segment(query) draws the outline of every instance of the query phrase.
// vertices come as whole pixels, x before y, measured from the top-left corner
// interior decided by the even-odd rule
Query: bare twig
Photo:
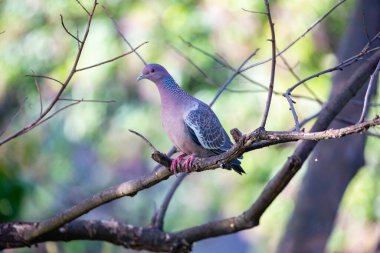
[[[40,115],[42,115],[43,110],[43,106],[42,95],[40,91],[39,85],[36,78],[34,78],[34,82],[37,92],[39,96],[40,104]]]
[[[64,23],[63,17],[60,13],[61,23],[62,25],[67,34],[68,34],[73,38],[80,44],[84,43],[83,42],[69,31],[66,27]]]
[[[287,90],[286,93],[290,93],[299,86],[303,84],[307,81],[316,77],[318,77],[324,74],[332,72],[339,70],[342,70],[347,67],[359,61],[363,60],[363,56],[369,53],[371,53],[380,49],[380,47],[377,47],[370,50],[365,51],[361,51],[361,52],[345,60],[339,64],[331,68],[321,71],[310,76],[298,82]]]
[[[102,7],[106,14],[111,20],[113,23],[116,30],[120,36],[129,47],[129,48],[135,52],[136,56],[141,60],[145,67],[147,64],[147,63],[137,51],[136,52],[132,45],[126,38],[119,27],[118,23],[116,21],[108,11],[106,7],[103,4]]]
[[[19,107],[16,112],[6,124],[4,128],[0,133],[0,137],[6,133],[8,129],[11,124],[19,114],[22,110],[24,107],[25,103],[27,99],[28,98],[24,98],[23,102],[22,103]]]
[[[290,66],[290,65],[286,59],[283,55],[280,55],[280,59],[282,60],[286,67],[289,71],[295,78],[297,81],[301,81],[301,79],[295,72],[292,66]],[[317,94],[306,84],[306,82],[305,81],[304,86],[306,89],[318,104],[322,105],[323,104],[322,100],[318,98]]]
[[[80,45],[82,44],[78,41],[77,40],[77,44],[78,52],[80,49]],[[76,32],[76,34],[79,39],[79,31],[77,27]]]
[[[347,0],[340,0],[331,8],[323,15],[317,20],[309,27],[308,26],[307,30],[290,43],[275,56],[278,56],[284,53],[290,48],[297,42],[301,39],[315,27],[320,23],[332,12],[339,6],[345,2]],[[242,69],[242,73],[243,72],[249,69],[263,64],[268,62],[272,60],[272,58],[268,58],[268,59],[255,63],[246,67]]]
[[[270,8],[269,4],[269,0],[264,0],[267,12],[267,17],[270,28],[271,34],[272,53],[272,57],[271,70],[269,86],[266,103],[260,128],[264,129],[266,124],[266,123],[269,113],[273,91],[275,77],[276,59],[276,44],[275,37],[274,24],[272,20]]]
[[[336,66],[317,73],[310,76],[298,82],[287,90],[284,95],[286,98],[288,102],[294,118],[296,128],[298,131],[300,127],[299,124],[298,117],[293,104],[294,102],[291,98],[291,93],[293,90],[307,81],[320,76],[324,74],[329,73],[335,71],[341,70],[349,66],[358,61],[363,60],[363,56],[366,54],[379,50],[379,48],[372,48],[374,49],[364,51],[363,49],[360,53],[356,55],[347,59],[341,63]]]
[[[223,59],[220,59],[220,57],[216,57],[216,56],[210,53],[209,53],[201,48],[196,46],[190,42],[181,37],[179,37],[183,43],[185,43],[188,47],[192,48],[206,56],[210,58],[222,66],[234,72],[236,72],[238,71],[234,68]],[[266,90],[269,88],[266,86],[250,78],[246,75],[241,72],[238,74],[251,83],[252,83]]]
[[[85,99],[80,99],[64,98],[59,98],[59,101],[72,101],[81,102],[98,103],[112,103],[117,101],[114,100],[101,100]]]
[[[371,74],[370,79],[366,92],[364,102],[363,109],[359,120],[358,123],[362,123],[364,120],[367,114],[369,106],[371,94],[372,88],[376,78],[380,70],[380,60],[374,72]]]
[[[89,17],[90,15],[90,13],[83,5],[79,0],[76,0],[76,1],[87,14]]]
[[[84,101],[78,100],[80,101],[76,101],[65,106],[52,113],[48,116],[47,116],[42,120],[37,123],[36,126],[38,126],[42,124],[56,115],[61,112],[69,108],[82,102]]]
[[[264,12],[256,11],[248,10],[244,8],[242,8],[242,10],[250,13],[257,14],[268,15],[268,12]]]
[[[219,89],[217,93],[213,99],[210,103],[209,105],[212,106],[222,93],[227,87],[235,78],[239,74],[241,70],[250,59],[256,54],[259,49],[257,49],[247,57],[239,67],[233,74]]]
[[[144,42],[142,43],[132,50],[130,51],[113,58],[93,65],[81,68],[76,69],[77,72],[89,69],[100,66],[100,65],[104,65],[104,64],[112,62],[125,56],[135,52],[139,48],[143,45],[149,42]]]
[[[56,79],[49,76],[40,75],[36,75],[35,74],[31,75],[24,75],[28,77],[38,78],[42,78],[51,80],[56,82],[63,86],[64,86],[64,83]]]
[[[166,195],[164,200],[160,207],[154,216],[152,220],[152,225],[157,228],[161,230],[163,230],[164,222],[164,218],[170,202],[175,192],[181,183],[187,175],[187,173],[181,173],[175,180],[170,189]]]
[[[306,124],[312,120],[318,117],[320,113],[321,112],[318,112],[314,114],[309,117],[304,119],[304,120],[299,123],[299,127],[301,128]],[[294,127],[293,131],[296,130]]]
[[[370,47],[374,41],[380,38],[380,30],[373,38],[369,40],[363,49],[361,53],[363,53],[367,51]]]
[[[235,73],[238,71],[234,68],[223,59],[220,59],[220,56],[217,57],[196,46],[190,42],[180,37],[183,43],[210,58],[222,66],[228,69],[229,69]],[[268,87],[252,79],[246,75],[241,71],[237,74],[242,77],[249,82],[262,88],[263,88],[263,91],[268,91]],[[293,95],[293,97],[298,98],[306,99],[308,100],[315,101],[315,99],[314,98],[302,95]],[[273,94],[283,96],[283,92],[280,92],[275,90],[274,89]],[[224,89],[227,91],[233,91],[230,89]]]
[[[41,75],[31,75],[29,76],[45,78],[52,80],[61,84],[61,87],[54,98],[38,117],[33,122],[12,134],[0,140],[0,146],[26,133],[30,131],[45,121],[58,113],[56,112],[48,116],[51,111],[58,101],[60,100],[61,96],[69,84],[73,77],[78,71],[77,67],[83,51],[84,46],[88,36],[92,22],[96,7],[98,4],[97,0],[93,0],[93,6],[90,12],[87,22],[84,34],[81,41],[79,48],[72,66],[66,78],[63,82],[53,78]],[[110,61],[106,61],[98,64],[99,65],[103,64]],[[68,106],[76,105],[74,103]],[[59,111],[58,112],[62,111],[62,107]],[[92,66],[88,67],[85,68],[94,67]],[[83,102],[81,101],[75,101],[78,102]],[[115,58],[110,60],[115,60]]]
[[[201,69],[197,64],[193,62],[191,58],[187,56],[176,47],[172,45],[169,45],[174,51],[176,53],[186,60],[187,61],[196,69],[200,72],[207,82],[212,85],[217,86],[217,85],[206,73],[206,72]]]
[[[31,123],[20,130],[1,140],[0,141],[0,146],[9,141],[28,132],[38,126],[41,121],[45,122],[44,118],[52,109],[55,105],[62,94],[70,82],[76,71],[77,66],[83,50],[83,48],[89,33],[93,17],[97,4],[97,0],[94,0],[93,7],[89,17],[87,23],[86,29],[82,40],[81,45],[77,53],[72,67],[66,79],[63,83],[62,86],[53,100],[39,117]],[[55,80],[52,77],[51,80]]]
[[[380,134],[378,133],[376,133],[369,131],[365,133],[367,134],[365,135],[377,138],[380,138]]]
[[[150,141],[145,137],[141,134],[133,130],[129,129],[128,129],[130,132],[138,136],[144,140],[149,146],[152,150],[153,152],[157,152],[158,151]]]
[[[295,102],[291,99],[290,95],[285,95],[286,98],[289,104],[290,108],[291,111],[295,122],[295,127],[296,131],[299,131],[300,129],[300,125],[297,113],[296,112],[294,105]]]

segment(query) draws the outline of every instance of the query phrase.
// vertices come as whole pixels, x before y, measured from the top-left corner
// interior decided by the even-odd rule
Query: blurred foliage
[[[44,219],[109,186],[143,175],[152,170],[155,164],[150,158],[150,150],[140,139],[129,133],[128,128],[144,134],[159,150],[166,151],[172,146],[159,123],[159,96],[152,84],[134,81],[144,65],[133,54],[123,59],[77,74],[64,94],[65,98],[83,99],[116,100],[115,103],[83,103],[63,112],[31,132],[0,147],[0,221]],[[101,2],[119,23],[122,31],[133,45],[148,41],[139,51],[148,62],[158,62],[165,66],[187,91],[206,102],[211,101],[218,88],[209,84],[202,74],[172,48],[176,47],[202,69],[215,84],[220,85],[233,73],[210,58],[183,43],[180,37],[236,67],[257,47],[261,49],[251,62],[259,61],[270,57],[269,29],[265,16],[246,12],[241,9],[264,11],[263,1],[234,0],[140,1],[105,0]],[[69,30],[82,36],[87,17],[75,1],[29,0],[1,0],[0,5],[0,31],[6,31],[0,37],[0,128],[4,128],[20,106],[22,113],[10,124],[9,132],[15,131],[34,119],[39,113],[39,97],[32,78],[24,76],[33,72],[64,80],[72,66],[77,47],[76,42],[66,34],[61,26],[60,13]],[[220,170],[192,174],[187,178],[174,197],[166,218],[166,230],[173,231],[216,219],[239,214],[251,204],[271,177],[281,166],[294,149],[294,143],[254,151],[245,155],[243,162],[247,175],[241,177],[231,172]],[[375,240],[374,226],[380,215],[378,156],[380,148],[377,142],[370,140],[367,151],[367,169],[361,171],[345,196],[342,208],[343,223],[339,222],[329,246],[331,252],[343,251],[352,245],[356,238],[373,235]],[[347,14],[354,5],[348,1],[284,55],[299,77],[305,77],[335,64],[334,51],[345,28]],[[229,87],[243,92],[225,91],[213,108],[227,130],[236,127],[246,133],[258,127],[265,102],[266,94],[264,90],[239,77]],[[242,252],[273,252],[292,208],[300,177],[299,174],[264,215],[259,227],[239,233],[231,243]],[[304,31],[332,5],[331,1],[271,0],[278,48],[282,49]],[[141,225],[148,224],[155,209],[159,206],[174,177],[131,198],[124,198],[98,208],[87,214],[83,218],[115,219]],[[114,57],[129,50],[115,30],[112,23],[99,5],[79,66],[87,66]],[[122,248],[99,242],[81,242],[47,243],[40,246],[41,251],[52,252],[126,252]],[[288,130],[294,125],[286,100],[281,96],[275,96],[271,108],[267,130]],[[283,92],[297,81],[279,59],[276,77],[276,90]],[[58,84],[45,79],[37,79],[45,108],[59,89]],[[321,99],[326,99],[330,89],[330,74],[313,80],[308,83]],[[269,83],[270,63],[245,72],[249,77],[265,85]],[[295,99],[301,120],[315,113],[320,107],[311,100]],[[197,245],[206,245],[204,252],[212,252],[209,239]],[[310,95],[301,86],[294,94]],[[20,249],[12,252],[34,252],[38,249]],[[92,1],[82,1],[90,9]],[[60,101],[59,108],[68,103]]]

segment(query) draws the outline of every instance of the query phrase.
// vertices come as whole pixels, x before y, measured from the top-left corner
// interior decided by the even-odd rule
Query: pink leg
[[[171,170],[174,174],[175,175],[177,174],[177,170],[176,170],[178,165],[183,157],[187,156],[188,155],[184,153],[180,155],[172,161],[170,168],[170,172]]]
[[[191,167],[194,159],[195,157],[196,156],[192,155],[187,159],[185,160],[184,164],[184,168],[187,173],[189,173],[189,167]]]

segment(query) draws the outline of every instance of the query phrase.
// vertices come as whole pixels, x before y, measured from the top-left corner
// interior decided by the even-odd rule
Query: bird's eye
[[[153,69],[152,68],[151,73],[154,73],[156,71]]]

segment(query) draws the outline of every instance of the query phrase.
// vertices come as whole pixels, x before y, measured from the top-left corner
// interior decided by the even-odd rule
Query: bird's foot
[[[170,167],[170,171],[174,173],[175,176],[177,173],[177,167],[183,157],[187,156],[188,155],[184,153],[180,155],[173,160]]]
[[[192,155],[187,159],[186,159],[183,165],[184,167],[185,172],[188,173],[190,172],[189,169],[192,165],[193,163],[193,161],[195,157],[196,156]]]

